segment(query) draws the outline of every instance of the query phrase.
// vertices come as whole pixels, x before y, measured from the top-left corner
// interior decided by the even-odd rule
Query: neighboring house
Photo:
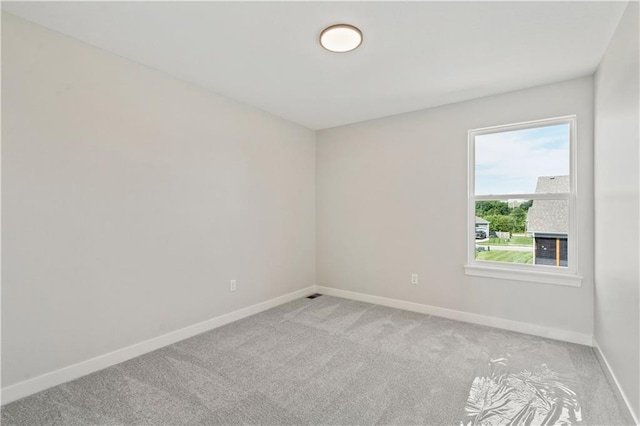
[[[534,238],[534,264],[561,266],[567,266],[568,223],[569,213],[567,200],[535,200],[528,211],[527,218],[527,233]],[[570,188],[569,176],[544,176],[538,178],[535,193],[568,193]]]
[[[475,218],[475,226],[476,230],[480,230],[480,229],[484,231],[487,237],[489,236],[490,222],[489,222],[484,219],[477,216]]]

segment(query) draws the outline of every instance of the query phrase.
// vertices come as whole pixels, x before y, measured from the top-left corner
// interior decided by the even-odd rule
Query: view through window
[[[473,260],[479,262],[497,262],[501,264],[516,264],[566,268],[570,265],[572,214],[571,143],[574,121],[573,117],[471,131],[470,136],[471,171],[470,206],[475,208],[472,217],[470,244],[473,248]]]

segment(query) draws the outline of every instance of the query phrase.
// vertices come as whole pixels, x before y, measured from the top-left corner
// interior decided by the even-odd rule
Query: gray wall
[[[594,336],[638,419],[640,414],[640,233],[640,161],[639,40],[639,8],[637,2],[630,2],[595,76],[595,234],[596,238],[595,267],[595,325]]]
[[[6,14],[2,18],[2,189],[3,193],[2,348],[2,387],[7,386],[186,326],[315,284],[315,132],[238,103],[221,97]],[[229,279],[238,279],[237,293],[229,293]]]
[[[318,132],[317,153],[317,284],[325,286],[550,327],[591,336],[593,323],[593,81],[591,76],[574,80],[326,130]],[[466,276],[463,268],[467,254],[467,133],[468,129],[562,116],[577,113],[579,271],[584,279],[582,288]],[[410,285],[410,273],[419,273],[420,285]]]

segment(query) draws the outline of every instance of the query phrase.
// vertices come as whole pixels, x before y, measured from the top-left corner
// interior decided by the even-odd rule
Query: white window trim
[[[577,188],[577,169],[576,158],[577,140],[576,115],[546,119],[468,130],[468,199],[467,262],[465,269],[466,275],[549,284],[554,284],[575,287],[581,287],[583,278],[577,274],[578,263],[577,206],[576,200]],[[555,125],[568,123],[570,127],[570,190],[568,194],[563,193],[507,194],[475,195],[475,137],[480,135]],[[569,204],[568,255],[569,263],[567,267],[560,267],[541,265],[514,264],[502,262],[482,261],[475,260],[475,207],[476,201],[489,200],[507,200],[509,199],[566,199]]]

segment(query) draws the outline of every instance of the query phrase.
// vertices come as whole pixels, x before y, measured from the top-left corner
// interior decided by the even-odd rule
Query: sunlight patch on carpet
[[[506,371],[511,356],[507,354],[490,360],[491,374],[488,376],[476,377],[473,381],[465,409],[468,418],[460,424],[467,426],[484,425],[492,426],[503,425],[573,425],[582,423],[581,408],[575,392],[560,380],[560,375],[550,370],[546,364],[542,364],[531,370],[525,370],[515,373]]]

